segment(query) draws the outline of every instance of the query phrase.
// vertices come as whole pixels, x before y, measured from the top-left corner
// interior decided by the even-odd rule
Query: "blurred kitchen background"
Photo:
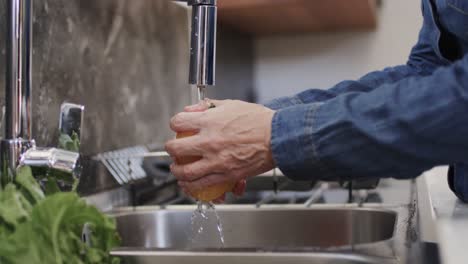
[[[82,154],[89,155],[144,144],[160,145],[174,136],[168,125],[170,117],[191,103],[191,89],[187,83],[189,55],[189,22],[190,10],[186,5],[164,0],[107,0],[91,1],[69,0],[34,0],[33,41],[33,136],[41,147],[56,145],[59,107],[65,101],[86,105],[82,143]],[[219,14],[217,57],[217,85],[208,89],[208,97],[220,99],[238,99],[262,103],[276,97],[293,94],[308,88],[327,88],[344,79],[355,79],[370,71],[405,62],[422,22],[419,0],[273,0],[269,1],[231,0],[218,0]],[[5,20],[6,0],[0,0],[0,60],[5,62]],[[4,87],[5,75],[0,73],[0,86]],[[4,94],[0,92],[0,105],[4,105]],[[91,182],[90,186],[99,186],[99,182]],[[6,71],[2,62],[0,72]],[[111,187],[101,182],[102,188]]]
[[[269,36],[255,36],[253,40],[255,49],[254,65],[255,89],[258,101],[262,103],[277,97],[294,94],[309,88],[329,88],[341,81],[349,79],[356,79],[371,71],[379,70],[387,67],[406,63],[410,50],[417,40],[418,34],[422,24],[421,1],[417,0],[388,0],[378,1],[358,0],[344,1],[336,0],[328,1],[312,0],[307,2],[322,3],[322,7],[317,12],[321,16],[311,15],[311,17],[318,17],[324,20],[321,32],[306,32],[302,34],[277,34]],[[315,18],[317,25],[321,23],[320,19]],[[331,10],[335,4],[337,9]],[[277,23],[282,23],[279,17]]]

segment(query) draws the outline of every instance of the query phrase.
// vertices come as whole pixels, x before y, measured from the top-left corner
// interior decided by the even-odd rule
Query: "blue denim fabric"
[[[406,64],[370,73],[356,81],[345,81],[328,90],[310,89],[294,96],[276,99],[265,105],[276,110],[272,124],[271,146],[276,164],[290,178],[299,180],[310,179],[332,180],[377,177],[412,178],[435,166],[442,165],[453,165],[449,174],[450,186],[460,199],[468,202],[468,54],[468,1],[458,0],[422,0],[422,9],[424,21],[417,44],[413,48]]]

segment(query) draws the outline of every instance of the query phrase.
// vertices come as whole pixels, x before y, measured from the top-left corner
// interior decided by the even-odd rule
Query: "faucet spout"
[[[191,31],[189,83],[200,87],[215,85],[216,61],[216,42],[217,20],[217,9],[215,1],[197,1],[205,3],[201,4],[196,4],[192,5],[192,22]]]
[[[195,85],[199,87],[211,86],[215,85],[216,53],[216,41],[217,19],[217,0],[172,0],[178,2],[185,2],[192,7],[191,34],[190,51],[189,80],[189,84]]]

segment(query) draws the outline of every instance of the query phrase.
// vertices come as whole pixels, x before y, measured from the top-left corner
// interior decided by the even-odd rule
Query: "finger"
[[[210,99],[206,99],[207,101],[211,103],[216,104],[216,106],[224,104],[227,102],[231,101],[233,101],[228,99],[226,100],[222,100]]]
[[[171,170],[172,174],[180,181],[193,181],[203,177],[210,174],[213,174],[219,165],[210,161],[206,159],[201,159],[189,164],[171,164]]]
[[[237,182],[232,191],[236,196],[241,196],[245,193],[246,185],[246,180],[241,180]]]
[[[204,101],[197,104],[184,107],[184,111],[189,112],[202,112],[207,110],[208,108],[209,110],[209,107]]]
[[[191,105],[184,108],[184,111],[189,112],[202,112],[214,107],[219,106],[224,104],[226,100],[221,101],[219,100],[213,100],[206,98],[206,99],[201,101],[197,104]]]
[[[190,190],[193,191],[199,190],[228,181],[226,175],[222,174],[213,174],[206,176],[193,181],[180,181],[180,186],[181,186]]]
[[[202,145],[200,142],[200,135],[194,135],[193,136],[182,138],[170,140],[165,144],[165,149],[171,157],[177,157],[200,156],[200,158],[203,154]]]
[[[210,105],[214,105],[216,107],[221,106],[225,104],[229,101],[231,100],[218,100],[208,99],[205,101],[209,102]]]
[[[199,131],[199,129],[203,127],[202,126],[201,119],[202,113],[198,112],[183,112],[176,115],[171,119],[170,124],[170,128],[175,132],[188,132]]]
[[[188,196],[192,196],[192,195],[189,189],[188,189],[184,187],[180,186],[180,185],[178,182],[179,187],[184,194]]]
[[[213,202],[213,203],[217,204],[221,204],[225,202],[226,194],[224,194],[211,202]]]

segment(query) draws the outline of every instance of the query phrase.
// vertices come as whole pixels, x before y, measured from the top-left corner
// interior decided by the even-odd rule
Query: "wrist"
[[[267,170],[272,169],[276,167],[275,162],[273,156],[271,144],[272,126],[273,118],[276,112],[277,111],[273,110],[267,108],[265,116],[266,120],[265,124],[266,128],[265,130],[266,132],[264,138],[264,146],[267,151],[266,164]]]

